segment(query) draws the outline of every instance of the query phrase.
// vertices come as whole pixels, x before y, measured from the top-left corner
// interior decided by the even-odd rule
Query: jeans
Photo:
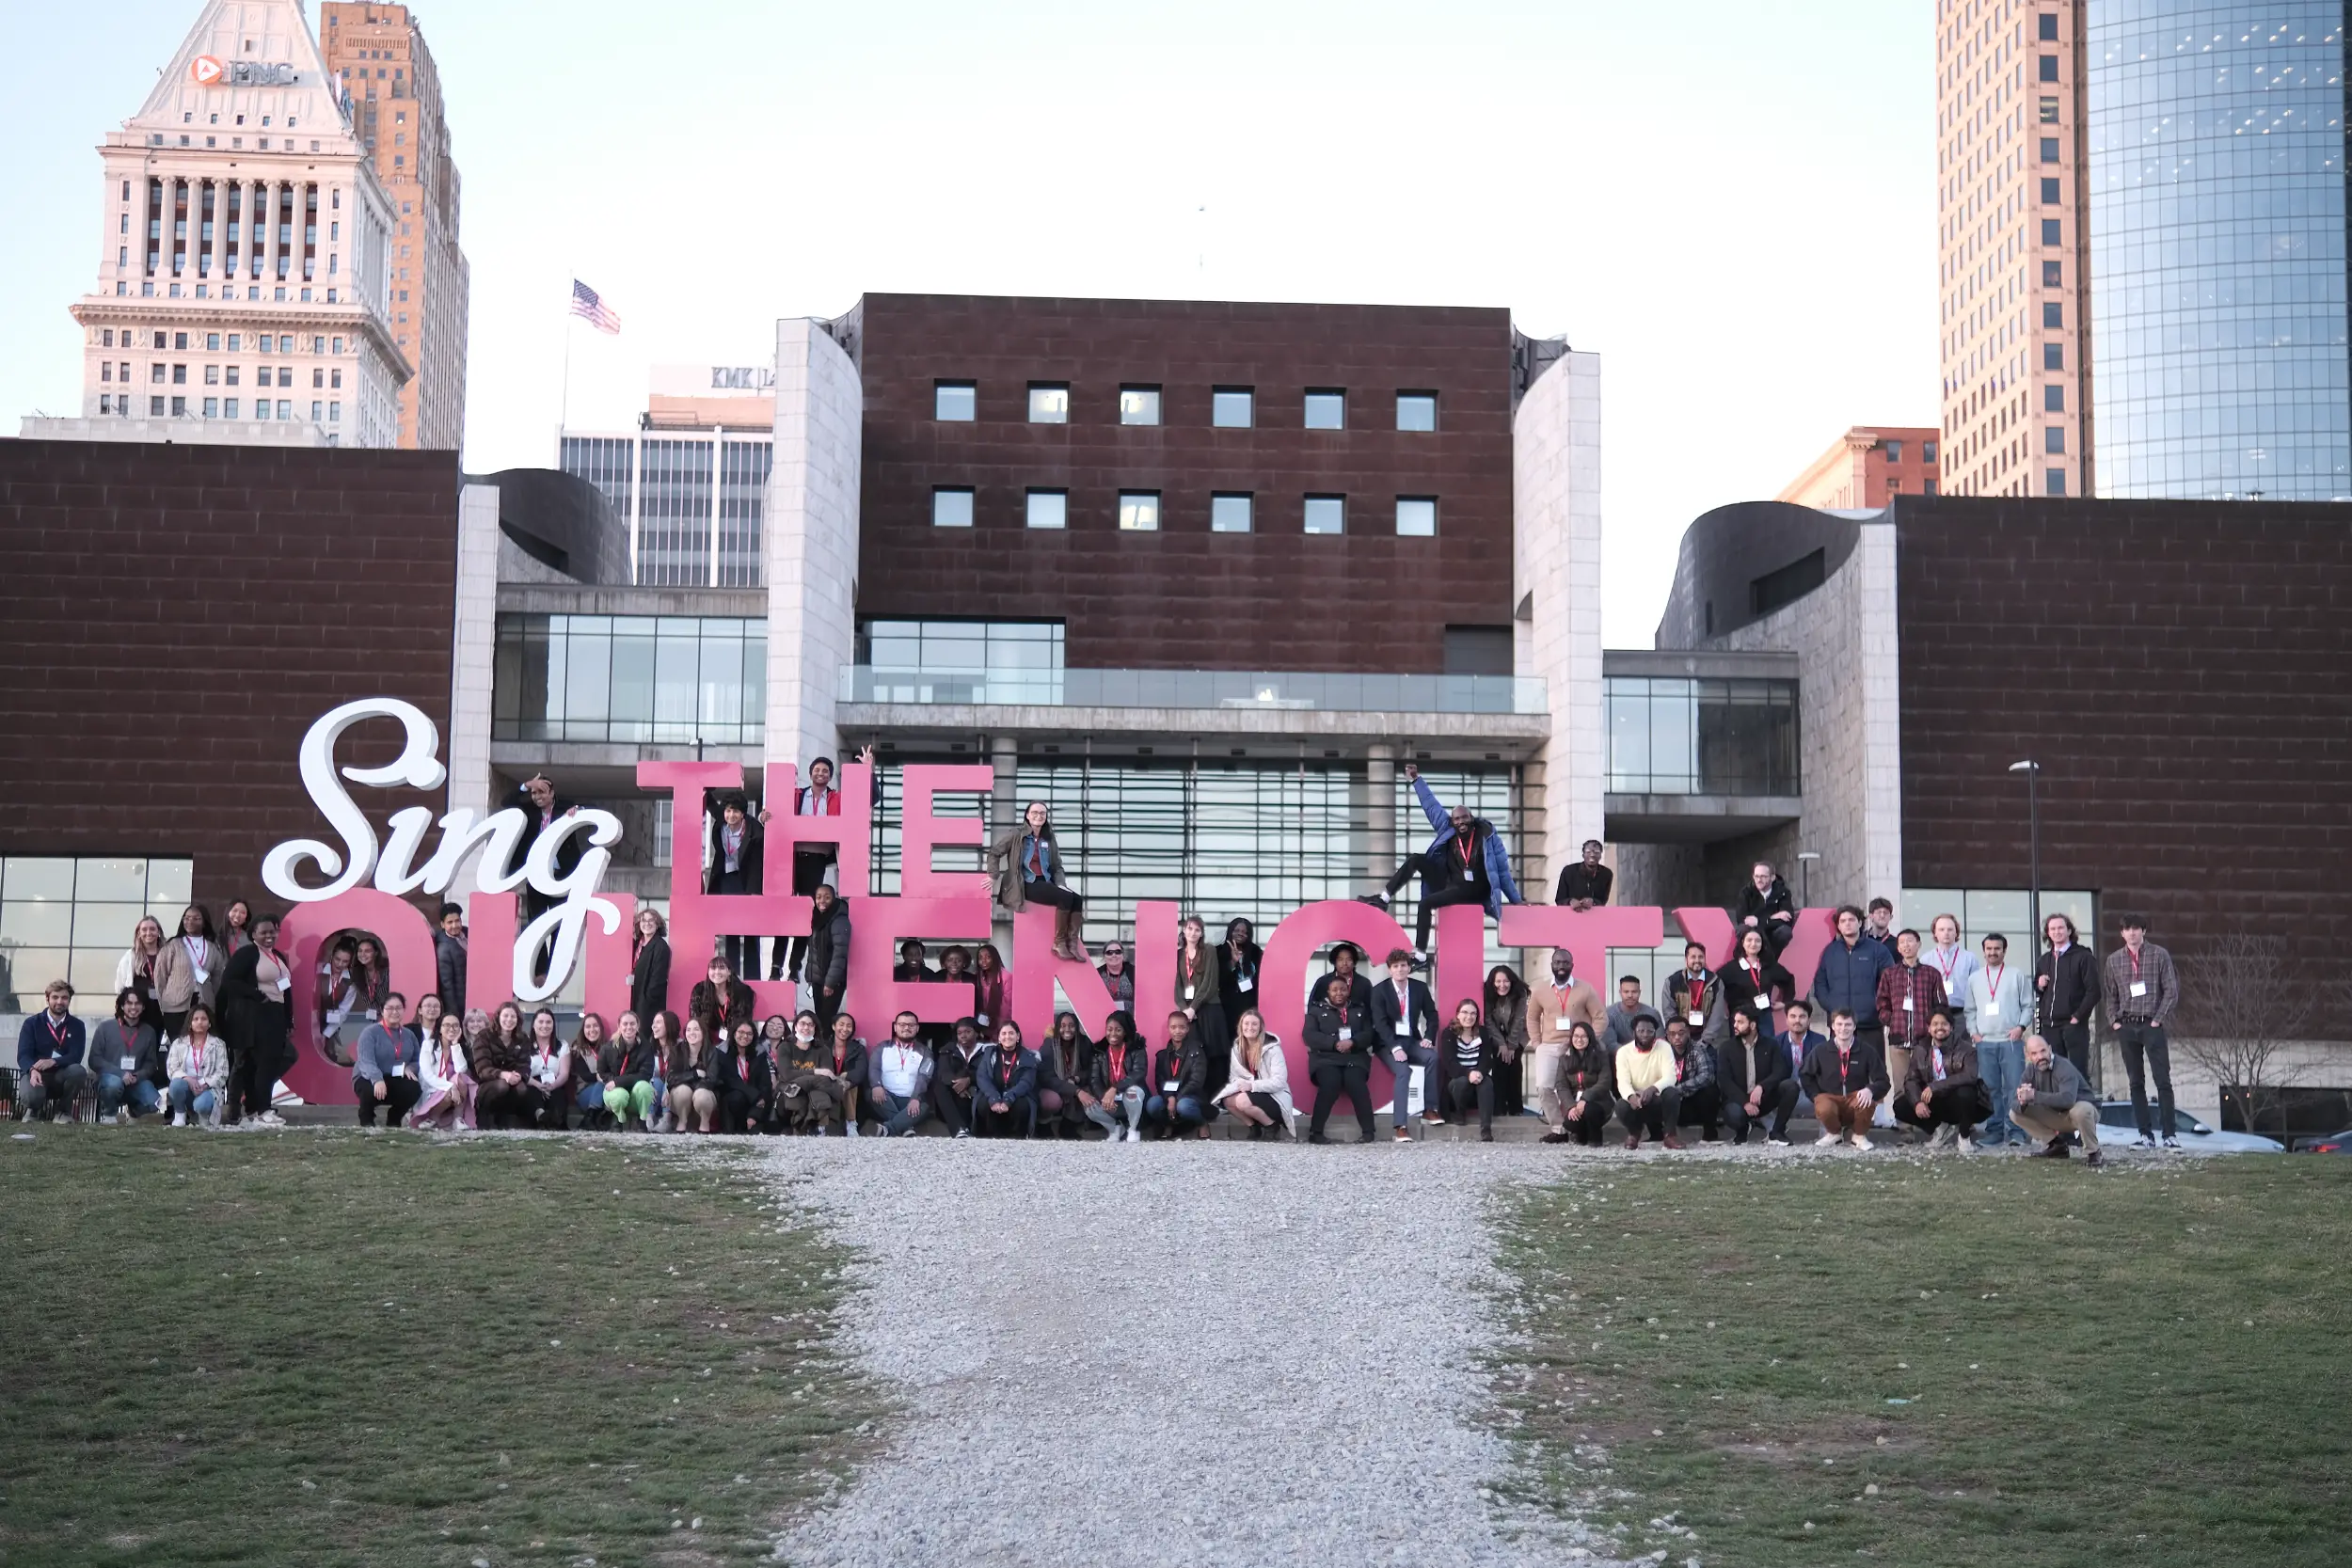
[[[2002,1037],[1978,1040],[1979,1072],[1990,1100],[1990,1112],[1980,1131],[1979,1142],[1988,1148],[2009,1144],[2025,1145],[2031,1142],[2025,1131],[2014,1123],[2010,1114],[2015,1102],[2015,1092],[2022,1080],[2024,1069],[2024,1042]]]
[[[2137,1126],[2142,1138],[2152,1135],[2152,1127],[2143,1069],[2153,1069],[2157,1088],[2159,1118],[2156,1130],[2164,1137],[2176,1135],[2176,1120],[2166,1029],[2142,1020],[2127,1017],[2122,1021],[2119,1037],[2123,1061],[2128,1073]]]
[[[210,1119],[218,1107],[218,1098],[214,1090],[207,1088],[198,1090],[197,1085],[184,1079],[173,1079],[168,1087],[169,1106],[174,1113],[182,1115],[194,1114]]]
[[[1172,1136],[1203,1124],[1206,1118],[1202,1101],[1191,1096],[1172,1097],[1165,1095],[1152,1095],[1144,1101],[1143,1110],[1145,1118],[1153,1123],[1166,1125]]]
[[[898,1136],[909,1132],[920,1121],[927,1108],[921,1097],[899,1097],[878,1085],[872,1092],[880,1099],[869,1098],[866,1108],[875,1120],[882,1122],[885,1135]]]
[[[1139,1131],[1143,1122],[1145,1096],[1140,1086],[1130,1085],[1122,1090],[1106,1093],[1086,1111],[1087,1118],[1104,1129],[1112,1140],[1117,1141],[1122,1132],[1122,1113],[1125,1128]]]
[[[160,1096],[155,1085],[150,1081],[135,1076],[126,1080],[120,1074],[102,1072],[98,1076],[98,1099],[99,1114],[102,1117],[113,1116],[128,1098],[135,1116],[153,1115],[159,1109]],[[2166,1091],[2169,1098],[2169,1073]]]
[[[1437,1050],[1429,1045],[1400,1041],[1406,1059],[1401,1062],[1396,1059],[1393,1049],[1384,1052],[1381,1058],[1392,1073],[1391,1122],[1394,1130],[1403,1130],[1406,1126],[1408,1097],[1412,1068],[1418,1066],[1423,1069],[1423,1113],[1429,1116],[1441,1114],[1436,1088]]]
[[[1650,1136],[1661,1138],[1674,1134],[1679,1125],[1683,1095],[1678,1088],[1670,1085],[1658,1089],[1646,1105],[1630,1099],[1619,1102],[1619,1118],[1630,1137],[1639,1138],[1646,1132]]]
[[[72,1120],[73,1104],[89,1086],[90,1079],[87,1069],[78,1063],[52,1069],[36,1082],[27,1072],[19,1085],[27,1119],[50,1119],[61,1111]]]

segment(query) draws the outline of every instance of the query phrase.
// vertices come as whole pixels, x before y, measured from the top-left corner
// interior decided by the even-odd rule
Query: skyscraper
[[[320,42],[326,62],[347,97],[352,127],[396,208],[389,305],[393,341],[418,370],[401,393],[399,445],[445,451],[462,446],[470,270],[459,244],[461,182],[452,152],[437,70],[418,23],[406,6],[330,1],[322,6]]]
[[[2100,494],[2134,498],[2352,499],[2352,374],[2347,363],[2344,0],[2275,0],[2262,6],[2183,0],[2087,0],[2093,336],[2100,400],[2097,458]]]
[[[2090,335],[2085,273],[2083,0],[1936,0],[1942,487],[1960,495],[2086,495],[2093,492]]]
[[[210,0],[135,115],[104,138],[100,277],[95,289],[72,308],[85,333],[85,376],[80,418],[25,420],[24,435],[111,439],[389,447],[399,439],[399,392],[414,362],[394,339],[389,315],[393,205],[354,135],[296,0]]]

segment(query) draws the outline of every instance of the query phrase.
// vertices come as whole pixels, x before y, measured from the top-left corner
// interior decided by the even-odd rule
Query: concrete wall
[[[862,392],[858,369],[819,321],[795,317],[778,323],[773,459],[766,515],[766,578],[769,599],[767,756],[770,765],[837,754],[840,744],[835,717],[841,667],[853,658],[860,537]]]
[[[1528,388],[1514,422],[1514,605],[1521,619],[1519,673],[1546,680],[1552,725],[1541,757],[1543,805],[1541,860],[1521,869],[1521,882],[1534,897],[1558,868],[1578,857],[1581,841],[1603,834],[1603,777],[1606,738],[1603,715],[1600,557],[1600,366],[1597,355],[1571,352],[1559,359]]]

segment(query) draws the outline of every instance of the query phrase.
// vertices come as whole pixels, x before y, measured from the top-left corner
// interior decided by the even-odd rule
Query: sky
[[[653,363],[766,362],[778,316],[835,315],[870,291],[1508,306],[1520,328],[1602,356],[1605,640],[1611,647],[1649,647],[1684,527],[1712,506],[1772,495],[1851,424],[1936,422],[1932,27],[1930,0],[1687,0],[1665,6],[1279,0],[1047,4],[808,3],[425,0],[415,10],[441,71],[464,194],[462,241],[473,272],[465,466],[473,472],[552,462],[556,428],[633,422]],[[96,142],[137,106],[200,8],[199,0],[112,0],[102,6],[0,6],[0,48],[16,68],[0,104],[0,204],[17,239],[0,247],[0,417],[77,410],[80,341],[67,308],[96,282],[102,191]],[[566,328],[570,278],[595,286],[624,317],[619,338]]]

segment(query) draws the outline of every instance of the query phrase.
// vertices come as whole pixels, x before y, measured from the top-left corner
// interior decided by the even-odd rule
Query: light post
[[[1809,851],[1800,851],[1797,856],[1801,873],[1801,907],[1810,908],[1809,888],[1809,874],[1811,864],[1822,858],[1819,852]]]
[[[2039,883],[2038,775],[2041,770],[2037,763],[2029,759],[2013,763],[2008,770],[2012,773],[2024,772],[2027,780],[2028,804],[2029,885],[2029,927],[2031,934],[2029,952],[2037,956],[2043,938],[2039,904]]]

